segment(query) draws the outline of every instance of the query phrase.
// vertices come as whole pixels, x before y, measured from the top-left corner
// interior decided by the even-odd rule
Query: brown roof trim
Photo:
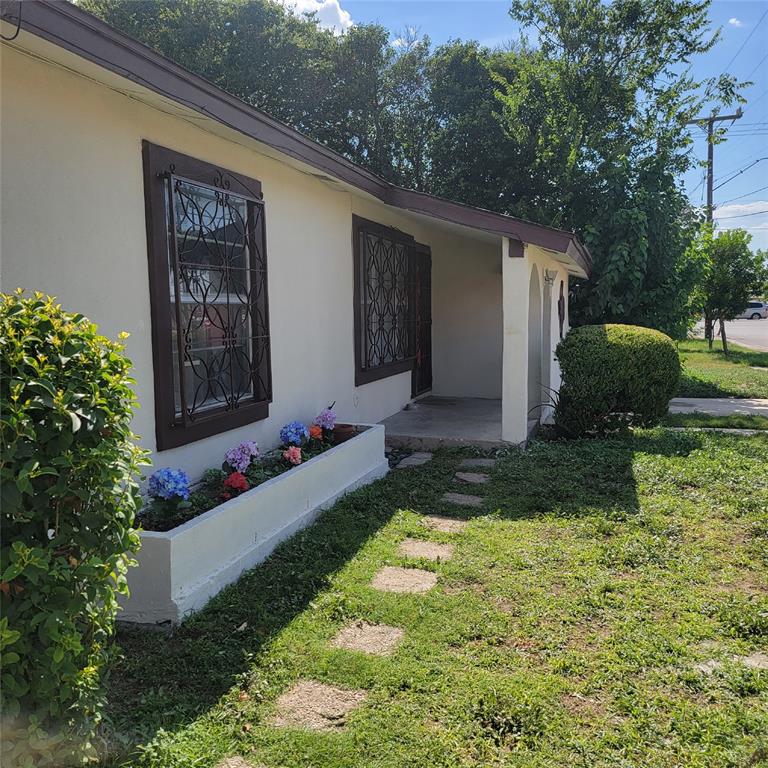
[[[589,252],[573,233],[540,225],[520,219],[464,205],[393,185],[262,112],[115,29],[66,0],[27,0],[21,4],[21,28],[27,31],[154,92],[186,106],[278,151],[374,196],[386,204],[567,254],[589,275],[593,264]],[[2,17],[9,23],[16,23],[16,7]]]

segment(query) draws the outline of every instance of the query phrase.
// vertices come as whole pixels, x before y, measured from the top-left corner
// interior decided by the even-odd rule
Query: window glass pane
[[[174,396],[176,417],[181,418],[184,403],[189,419],[216,408],[234,409],[245,399],[255,397],[253,369],[255,358],[254,346],[260,339],[266,349],[267,326],[266,309],[266,287],[262,272],[251,268],[250,249],[254,204],[236,196],[173,178],[173,216],[176,257],[171,263],[170,288],[173,305],[172,322],[174,338]],[[261,391],[267,391],[267,381]]]
[[[405,244],[378,233],[362,232],[360,241],[361,277],[361,304],[362,329],[360,342],[363,367],[369,369],[404,360],[413,355],[410,327],[413,303],[411,299],[412,282],[409,278],[410,248]]]

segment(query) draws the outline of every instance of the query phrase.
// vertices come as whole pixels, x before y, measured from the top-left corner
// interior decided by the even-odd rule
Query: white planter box
[[[385,475],[389,468],[384,452],[384,427],[380,425],[359,425],[365,429],[347,441],[170,531],[141,533],[142,546],[137,556],[139,567],[129,569],[128,580],[131,597],[122,600],[118,620],[151,624],[167,622],[178,623],[187,615],[203,606],[225,586],[235,581],[246,570],[265,560],[278,544],[309,524],[341,495]]]

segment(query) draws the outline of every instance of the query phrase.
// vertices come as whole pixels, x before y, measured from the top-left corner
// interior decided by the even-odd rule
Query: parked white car
[[[749,301],[747,308],[735,319],[764,319],[768,318],[768,302],[764,301]]]

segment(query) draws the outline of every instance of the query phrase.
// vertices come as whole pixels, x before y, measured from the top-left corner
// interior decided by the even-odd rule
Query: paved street
[[[729,341],[753,349],[761,351],[768,352],[768,319],[760,320],[737,320],[726,323],[726,334]],[[695,331],[698,336],[703,336],[703,322],[696,325]]]

